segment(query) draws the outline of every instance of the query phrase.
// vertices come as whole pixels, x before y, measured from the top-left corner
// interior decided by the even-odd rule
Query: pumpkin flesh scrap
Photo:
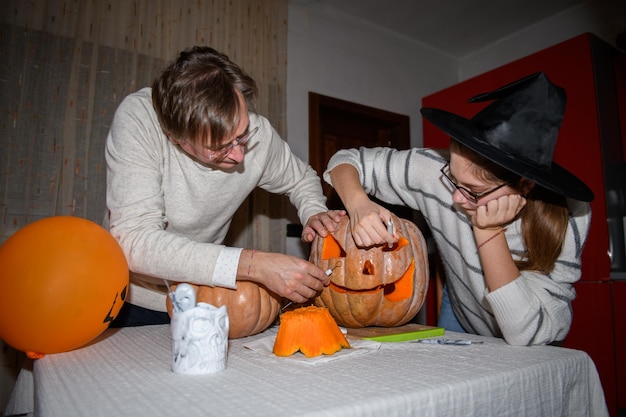
[[[313,357],[323,355],[331,355],[344,348],[351,348],[349,343],[330,314],[326,307],[308,306],[285,312],[280,317],[280,323],[273,349],[274,354],[278,356],[289,356],[300,350],[307,357]]]

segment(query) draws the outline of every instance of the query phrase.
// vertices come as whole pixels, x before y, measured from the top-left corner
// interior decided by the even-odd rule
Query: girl
[[[470,120],[439,109],[424,108],[421,115],[452,137],[449,152],[426,149],[399,150],[384,148],[342,150],[332,157],[324,177],[336,190],[350,215],[352,231],[356,244],[361,246],[394,243],[399,235],[387,233],[386,222],[391,219],[389,211],[370,200],[368,194],[388,203],[405,205],[421,212],[431,230],[443,263],[446,279],[439,325],[449,330],[501,337],[511,344],[520,345],[544,344],[562,341],[568,333],[572,318],[571,301],[576,297],[573,285],[581,276],[580,258],[590,224],[592,192],[582,181],[551,160],[566,101],[564,90],[550,82],[544,73],[536,73],[490,93],[475,97],[469,101],[494,100]]]

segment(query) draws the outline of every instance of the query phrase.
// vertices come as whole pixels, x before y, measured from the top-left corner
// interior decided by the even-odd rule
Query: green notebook
[[[401,326],[393,327],[377,327],[347,328],[347,336],[365,340],[372,340],[382,342],[399,342],[434,337],[443,336],[445,332],[444,328],[424,325],[412,323]]]

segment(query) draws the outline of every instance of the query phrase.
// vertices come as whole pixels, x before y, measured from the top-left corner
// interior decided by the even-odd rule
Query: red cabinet
[[[578,295],[573,305],[574,317],[572,328],[564,346],[586,351],[593,359],[600,375],[611,415],[617,415],[617,383],[616,360],[624,366],[625,349],[617,350],[613,306],[626,302],[623,290],[612,292],[615,282],[611,280],[611,259],[609,255],[609,233],[607,225],[607,202],[605,188],[605,166],[608,158],[617,158],[623,165],[624,153],[619,142],[618,151],[603,151],[602,139],[608,136],[620,138],[618,100],[616,93],[615,60],[623,55],[592,34],[584,34],[576,37],[423,98],[422,106],[441,108],[470,118],[487,104],[470,104],[465,101],[476,94],[490,91],[534,72],[543,71],[556,84],[566,88],[568,102],[555,153],[555,161],[575,174],[589,185],[596,195],[592,205],[592,224],[582,257],[582,277],[576,288]],[[424,120],[424,147],[447,148],[449,138],[442,132]],[[620,407],[625,407],[624,382],[620,382]],[[622,310],[620,319],[623,324],[625,316]],[[620,334],[622,347],[625,340]],[[618,286],[623,289],[624,282]]]
[[[626,281],[613,281],[613,292],[614,323],[615,335],[615,351],[617,352],[616,359],[616,373],[618,381],[617,392],[618,409],[622,410],[626,410],[626,330]]]

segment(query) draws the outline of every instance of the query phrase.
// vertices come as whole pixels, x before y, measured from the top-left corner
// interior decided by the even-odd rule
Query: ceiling
[[[586,0],[312,0],[319,3],[360,18],[408,37],[458,58],[462,58],[491,44],[500,39],[566,10],[586,2]]]

